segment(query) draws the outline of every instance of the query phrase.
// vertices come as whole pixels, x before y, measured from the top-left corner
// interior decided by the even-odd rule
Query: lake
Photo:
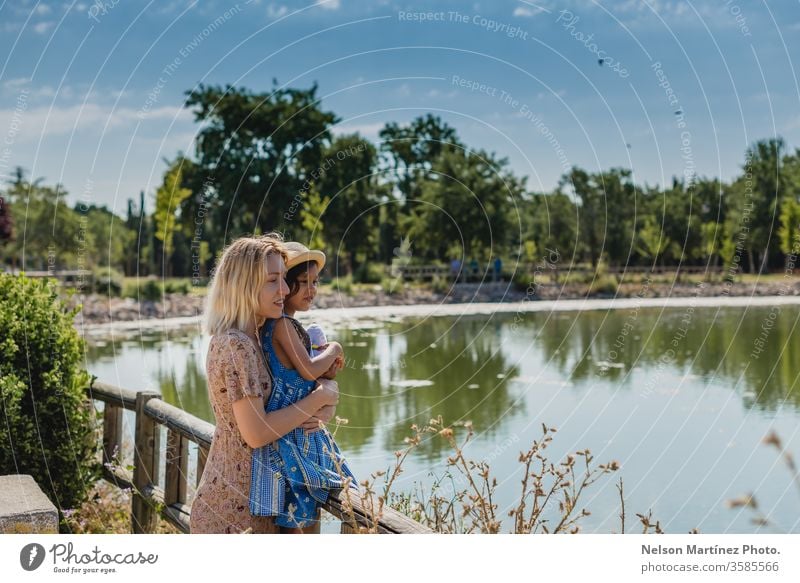
[[[555,463],[574,450],[590,449],[597,463],[617,460],[621,470],[592,484],[581,499],[592,514],[581,521],[582,532],[618,532],[620,504],[615,483],[620,475],[625,485],[627,532],[637,531],[636,513],[651,511],[666,532],[684,533],[696,528],[705,533],[800,532],[800,490],[776,449],[761,442],[773,430],[790,450],[800,457],[800,352],[797,341],[798,306],[752,308],[657,308],[362,320],[325,326],[329,337],[344,345],[348,364],[338,377],[342,396],[336,413],[350,422],[337,430],[336,439],[359,479],[389,467],[413,423],[422,424],[440,415],[448,422],[471,420],[477,434],[466,452],[473,460],[487,459],[497,480],[498,516],[503,517],[517,499],[522,471],[517,457],[541,434],[542,423],[559,429],[547,455]],[[160,390],[165,400],[213,423],[206,391],[204,365],[208,337],[186,328],[162,333],[89,337],[88,369],[101,380],[126,388]],[[445,472],[449,448],[443,438],[433,434],[409,457],[396,492],[429,485]],[[750,509],[730,509],[725,502],[751,492],[773,524],[759,528]]]

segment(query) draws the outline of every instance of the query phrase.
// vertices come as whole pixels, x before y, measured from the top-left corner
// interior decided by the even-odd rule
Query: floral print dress
[[[272,516],[254,516],[250,513],[248,501],[250,487],[252,450],[242,438],[233,414],[232,403],[246,397],[257,397],[266,404],[271,393],[271,378],[262,354],[255,344],[245,333],[238,330],[231,330],[211,338],[206,364],[209,396],[216,421],[216,427],[206,465],[192,505],[190,527],[191,533],[238,533],[249,531],[255,533],[276,533],[280,531]]]

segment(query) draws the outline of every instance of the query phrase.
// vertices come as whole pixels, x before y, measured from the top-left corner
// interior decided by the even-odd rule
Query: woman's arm
[[[332,405],[328,405],[323,407],[319,410],[310,418],[299,426],[308,432],[313,432],[320,429],[320,422],[324,425],[330,422],[335,417],[336,406]]]
[[[325,406],[334,405],[338,402],[338,386],[335,381],[321,380],[319,385],[311,394],[297,402],[282,409],[268,413],[265,412],[263,399],[255,397],[247,397],[237,400],[232,405],[233,411],[241,436],[250,448],[257,448],[272,443],[295,428],[301,425]]]
[[[283,353],[294,368],[305,380],[316,380],[329,371],[338,356],[343,353],[341,345],[332,341],[321,354],[315,357],[310,356],[294,328],[286,318],[282,318],[275,323],[273,338],[279,353]]]

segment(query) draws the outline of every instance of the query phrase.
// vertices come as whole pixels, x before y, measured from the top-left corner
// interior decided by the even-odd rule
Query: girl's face
[[[298,288],[296,293],[286,299],[286,305],[287,309],[295,311],[305,311],[309,310],[317,293],[317,289],[319,284],[319,269],[317,263],[311,263],[308,267],[307,271],[298,275],[296,280]]]
[[[280,254],[274,253],[268,256],[266,263],[267,275],[266,280],[259,293],[258,302],[258,313],[256,314],[259,319],[275,319],[281,317],[284,306],[284,298],[290,292],[284,278],[286,273],[284,261]]]

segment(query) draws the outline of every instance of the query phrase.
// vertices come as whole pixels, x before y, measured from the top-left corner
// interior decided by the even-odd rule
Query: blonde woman
[[[266,413],[265,406],[271,391],[271,377],[259,341],[259,329],[266,319],[280,318],[288,289],[284,279],[286,254],[279,236],[266,236],[257,238],[244,237],[236,240],[224,251],[217,265],[208,293],[205,318],[206,331],[212,335],[206,363],[209,395],[216,421],[216,427],[205,469],[192,506],[191,533],[239,533],[249,529],[255,533],[281,532],[271,516],[251,516],[248,505],[252,450],[269,444],[298,427],[314,427],[338,401],[338,387],[334,381],[322,380],[314,391],[305,398],[282,409]]]

